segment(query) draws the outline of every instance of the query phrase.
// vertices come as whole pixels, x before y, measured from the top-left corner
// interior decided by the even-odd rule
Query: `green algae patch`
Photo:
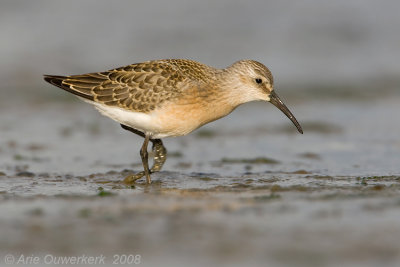
[[[278,194],[272,193],[268,195],[256,196],[255,195],[254,200],[258,202],[264,202],[272,200],[280,199],[282,197]]]
[[[26,160],[26,157],[23,156],[19,154],[15,154],[17,155],[14,155],[14,160],[19,161]]]
[[[114,193],[107,191],[104,190],[104,188],[100,187],[99,186],[98,191],[99,191],[97,195],[101,197],[106,197],[115,195]]]

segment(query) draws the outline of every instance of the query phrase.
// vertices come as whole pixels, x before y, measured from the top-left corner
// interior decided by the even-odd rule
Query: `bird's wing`
[[[101,103],[106,105],[119,107],[138,112],[150,112],[163,102],[180,95],[185,88],[184,84],[191,84],[195,87],[197,82],[193,82],[184,75],[177,66],[166,61],[150,61],[142,63],[134,64],[104,72],[92,73],[80,75],[64,76],[59,76],[45,75],[44,79],[48,82],[76,95],[92,101]]]

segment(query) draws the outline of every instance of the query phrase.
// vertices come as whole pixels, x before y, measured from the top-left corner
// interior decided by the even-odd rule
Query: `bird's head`
[[[234,74],[237,78],[235,82],[239,88],[240,96],[243,102],[248,102],[258,100],[268,101],[274,105],[284,113],[294,124],[300,133],[303,133],[302,128],[294,116],[278,96],[274,90],[273,77],[269,69],[259,62],[252,60],[241,60],[228,67],[227,71]]]

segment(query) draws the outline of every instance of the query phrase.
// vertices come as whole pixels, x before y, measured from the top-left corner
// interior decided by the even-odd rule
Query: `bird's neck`
[[[230,68],[227,68],[220,73],[218,78],[220,86],[219,85],[220,91],[220,99],[232,107],[232,110],[242,104],[256,100],[253,95],[251,91],[246,85],[246,76]]]

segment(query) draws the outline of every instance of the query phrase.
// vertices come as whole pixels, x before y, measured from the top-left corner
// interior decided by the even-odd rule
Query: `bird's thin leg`
[[[162,142],[161,139],[151,139],[150,142],[151,140],[153,144],[152,149],[154,153],[154,161],[153,165],[151,169],[151,173],[160,171],[166,160],[167,156],[167,151]]]
[[[144,142],[141,148],[140,153],[142,159],[142,163],[144,168],[144,172],[146,177],[146,180],[147,184],[150,184],[151,182],[150,172],[148,164],[148,154],[147,149],[150,138],[150,135],[146,133]]]
[[[166,160],[167,156],[167,151],[163,144],[162,140],[160,139],[151,139],[149,140],[153,143],[152,148],[152,150],[154,154],[154,161],[153,165],[149,171],[149,178],[151,173],[160,171]],[[147,176],[145,172],[146,171],[141,171],[141,172],[127,176],[124,180],[125,183],[132,183],[146,175],[147,183],[148,181]],[[125,125],[121,124],[122,128],[140,136],[145,138],[146,136],[145,134],[135,129]],[[141,155],[144,168],[146,169],[142,154],[144,143],[141,150]],[[146,146],[146,151],[145,155],[148,159],[147,150],[147,144]],[[148,160],[146,160],[147,165],[148,167]]]
[[[131,174],[125,177],[123,181],[125,183],[129,184],[133,183],[137,180],[141,178],[145,175],[145,172],[143,171],[140,172],[135,174]],[[135,129],[125,125],[121,124],[121,127],[124,129],[129,131],[142,137],[145,137],[145,134]]]
[[[147,149],[150,138],[150,136],[149,135],[145,135],[145,139],[140,151],[140,155],[141,157],[144,170],[136,174],[132,174],[125,177],[124,182],[129,184],[134,182],[144,176],[146,176],[146,180],[147,184],[150,184],[151,182],[150,172],[148,164],[148,154]]]

